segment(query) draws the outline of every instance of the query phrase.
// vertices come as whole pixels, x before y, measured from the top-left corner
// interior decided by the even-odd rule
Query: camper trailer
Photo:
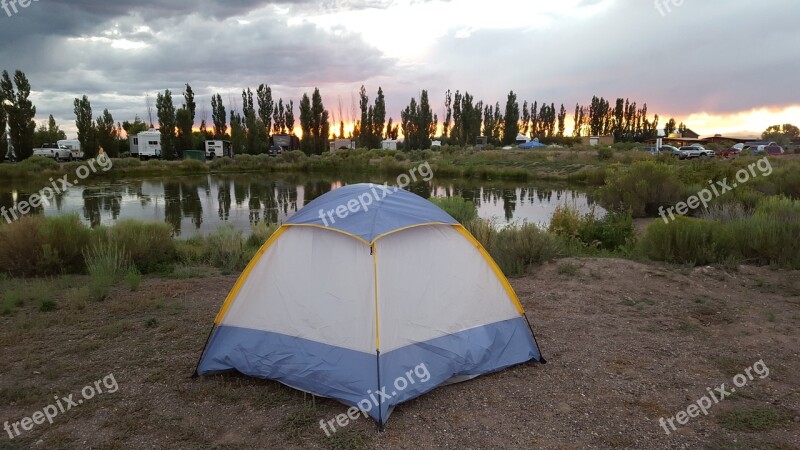
[[[231,141],[223,140],[206,140],[205,143],[205,153],[206,159],[210,159],[212,160],[216,157],[227,157],[232,158],[233,156]]]
[[[81,145],[79,140],[58,140],[57,143],[58,148],[63,150],[60,153],[61,159],[72,160],[80,160],[84,158],[84,154],[81,149]],[[65,154],[64,149],[69,150],[69,154]]]
[[[130,152],[132,157],[139,157],[140,160],[147,160],[152,158],[156,158],[160,159],[162,155],[161,150],[161,139],[160,132],[153,130],[141,132],[135,136],[129,138],[130,144]]]

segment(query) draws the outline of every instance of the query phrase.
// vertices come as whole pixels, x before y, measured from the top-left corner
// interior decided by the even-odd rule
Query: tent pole
[[[380,394],[381,390],[380,364],[380,350],[378,349],[376,350],[377,360],[377,372],[378,388],[377,392],[379,393],[378,398],[379,398],[378,403],[378,408],[379,420],[377,426],[379,434],[385,430],[383,423],[382,416],[382,398]]]
[[[211,330],[208,335],[197,363],[196,368],[192,376],[190,377],[193,379],[197,378],[199,376],[198,372],[199,368],[200,361],[201,362],[211,337],[216,327],[216,324],[212,325]]]
[[[547,364],[547,362],[542,353],[541,347],[540,347],[536,338],[535,333],[533,329],[530,321],[528,318],[526,313],[522,313],[525,318],[530,330],[536,346],[540,353],[540,361],[538,361],[542,364]]]

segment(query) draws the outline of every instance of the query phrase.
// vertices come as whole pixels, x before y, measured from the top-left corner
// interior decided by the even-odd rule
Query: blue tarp
[[[354,184],[337,189],[307,204],[286,223],[294,225],[317,225],[335,229],[358,236],[368,242],[373,242],[377,237],[396,230],[416,225],[433,223],[448,224],[459,224],[456,220],[427,200],[412,193],[392,186],[371,184]]]
[[[546,145],[539,143],[538,138],[529,142],[519,145],[520,150],[521,149],[528,149],[546,147]]]

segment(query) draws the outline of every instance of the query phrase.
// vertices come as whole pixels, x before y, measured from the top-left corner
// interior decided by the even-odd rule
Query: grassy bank
[[[635,235],[630,212],[611,212],[600,218],[593,212],[583,214],[566,204],[556,209],[548,229],[525,223],[502,227],[477,217],[476,205],[459,197],[432,200],[465,225],[489,252],[507,275],[521,275],[531,266],[566,256],[615,256],[693,265],[716,264],[734,267],[744,263],[800,269],[800,200],[779,196],[758,198],[750,211],[733,203],[709,211],[704,218],[680,218],[673,222],[655,221],[639,238]],[[231,227],[223,227],[210,234],[186,240],[174,239],[169,224],[124,220],[110,227],[88,228],[74,215],[53,217],[32,216],[0,227],[0,273],[14,277],[37,277],[67,274],[89,274],[93,280],[85,292],[87,298],[102,300],[112,284],[124,281],[134,288],[144,273],[170,277],[191,277],[191,272],[202,267],[215,267],[226,273],[240,272],[277,226],[260,223],[248,237]]]
[[[593,168],[607,167],[616,162],[625,164],[646,158],[646,154],[639,152],[619,152],[608,158],[601,158],[595,149],[585,148],[530,151],[512,151],[493,150],[483,151],[446,149],[442,151],[425,150],[408,152],[388,150],[373,150],[359,149],[308,156],[299,151],[288,152],[275,157],[264,155],[236,155],[233,159],[219,158],[208,163],[193,160],[177,161],[154,160],[143,162],[132,158],[114,159],[112,170],[91,174],[97,178],[115,178],[219,173],[278,172],[294,172],[328,174],[357,173],[398,174],[427,161],[438,177],[451,177],[484,179],[568,181],[570,175]],[[45,158],[35,157],[16,164],[0,164],[0,179],[13,181],[17,180],[44,179],[74,173],[82,162],[60,163]]]

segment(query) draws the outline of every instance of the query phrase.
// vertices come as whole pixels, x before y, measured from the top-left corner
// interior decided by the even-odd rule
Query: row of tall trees
[[[659,116],[655,115],[652,121],[648,119],[648,112],[646,102],[641,108],[637,107],[637,102],[627,99],[617,98],[614,107],[610,107],[610,102],[602,97],[594,96],[589,106],[576,105],[574,117],[574,128],[573,135],[577,137],[584,135],[613,135],[617,141],[626,142],[640,141],[655,138],[658,130]]]
[[[399,123],[388,117],[384,92],[380,86],[372,104],[364,85],[359,92],[360,119],[356,120],[351,136],[361,147],[378,148],[383,139],[397,139],[401,132],[406,138],[406,149],[427,148],[434,139],[461,146],[474,144],[478,136],[485,135],[492,144],[513,145],[519,133],[532,138],[551,139],[565,137],[567,111],[564,105],[537,101],[520,103],[516,92],[510,91],[503,106],[500,102],[489,104],[476,99],[467,91],[446,91],[441,135],[439,132],[439,117],[431,108],[428,92],[424,90],[401,111]],[[263,153],[267,151],[272,134],[293,134],[296,122],[293,100],[274,99],[269,85],[261,84],[254,92],[249,88],[243,89],[241,111],[230,99],[227,109],[219,92],[211,96],[211,122],[207,124],[204,106],[199,133],[193,130],[198,114],[194,91],[187,83],[178,108],[169,89],[158,94],[155,104],[164,158],[181,158],[185,150],[196,148],[205,139],[231,139],[235,153]],[[613,135],[617,141],[640,141],[657,137],[659,116],[648,117],[648,105],[617,97],[613,104],[605,98],[594,96],[588,105],[575,104],[572,137],[591,135]],[[0,79],[0,130],[10,127],[9,137],[20,160],[30,156],[35,146],[65,138],[52,116],[37,128],[34,120],[36,108],[29,99],[31,87],[24,73],[18,70],[13,77],[5,70]],[[137,117],[131,122],[116,123],[108,110],[94,118],[89,98],[84,96],[73,101],[79,138],[87,156],[95,155],[100,147],[113,156],[128,145],[123,138],[155,126],[148,97],[149,124]],[[345,138],[345,126],[342,120],[333,131],[319,91],[316,87],[311,96],[304,94],[299,106],[299,120],[302,131],[301,150],[308,154],[319,154],[326,150],[329,137]],[[794,127],[777,125],[765,131],[764,137],[785,140],[797,139]],[[686,125],[670,119],[664,127],[667,134],[686,131]],[[0,133],[0,149],[6,148],[5,133]],[[353,115],[357,114],[354,100]]]
[[[404,149],[409,150],[430,148],[432,139],[435,135],[438,127],[438,116],[432,112],[427,91],[422,89],[419,102],[414,98],[411,99],[409,104],[401,113],[401,122],[403,133],[405,137],[404,145]]]
[[[97,157],[100,147],[111,157],[117,157],[120,149],[124,144],[122,124],[115,124],[112,114],[106,109],[95,119],[93,115],[91,103],[87,96],[83,94],[82,98],[76,98],[73,103],[76,120],[75,124],[78,131],[78,139],[81,144],[81,148],[86,158]]]

